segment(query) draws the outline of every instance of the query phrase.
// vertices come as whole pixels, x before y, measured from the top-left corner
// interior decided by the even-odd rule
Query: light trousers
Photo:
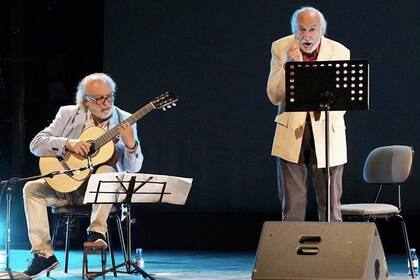
[[[74,205],[83,205],[84,191],[77,190],[69,193],[61,193],[54,190],[42,179],[38,180],[30,181],[26,183],[23,189],[23,195],[24,207],[28,231],[28,236],[32,247],[31,252],[43,257],[51,257],[54,253],[51,242],[50,230],[48,216],[47,207],[60,207]],[[90,220],[90,224],[87,230],[89,232],[97,232],[105,236],[107,229],[107,220],[113,204],[93,204]],[[95,173],[115,172],[115,169],[110,166],[100,166]]]

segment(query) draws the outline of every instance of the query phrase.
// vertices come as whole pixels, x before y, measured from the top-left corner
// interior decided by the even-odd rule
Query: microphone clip
[[[92,174],[94,170],[94,164],[93,164],[91,156],[88,156],[87,159],[88,163],[87,168],[89,168],[91,172]]]

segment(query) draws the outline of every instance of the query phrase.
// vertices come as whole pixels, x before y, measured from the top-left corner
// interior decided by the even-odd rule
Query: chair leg
[[[55,247],[55,246],[58,230],[59,227],[61,222],[62,221],[60,217],[55,217],[55,220],[53,234],[51,242],[51,245],[54,249]],[[47,277],[50,277],[50,271],[47,272]]]
[[[103,275],[102,276],[104,280],[105,280],[106,263],[106,251],[104,247],[101,252],[101,256],[102,270]]]
[[[66,219],[66,227],[65,244],[65,267],[64,272],[67,273],[68,273],[68,265],[69,251],[70,233],[70,227],[71,219],[72,218],[68,217]]]
[[[114,252],[112,242],[112,238],[108,227],[107,232],[108,246],[111,257],[111,259],[113,271],[114,276],[117,277],[117,275],[115,267],[116,266],[115,263]]]
[[[405,246],[406,248],[407,257],[409,261],[411,274],[412,278],[414,278],[416,277],[413,266],[410,250],[410,246],[408,236],[406,225],[404,219],[401,215],[397,214],[399,215],[394,215],[400,220],[403,234]]]
[[[88,279],[87,272],[87,250],[84,246],[83,252],[82,269],[82,279],[85,279],[86,276],[86,279]]]

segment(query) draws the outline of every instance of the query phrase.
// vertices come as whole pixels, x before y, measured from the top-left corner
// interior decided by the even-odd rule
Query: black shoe
[[[95,242],[102,243],[107,249],[107,242],[106,238],[102,234],[95,232],[89,232],[88,236],[87,237],[87,242]]]
[[[35,254],[34,253],[34,257],[29,265],[27,269],[24,273],[32,278],[35,278],[42,274],[52,270],[58,267],[59,263],[54,255],[49,257],[49,258],[39,256]]]

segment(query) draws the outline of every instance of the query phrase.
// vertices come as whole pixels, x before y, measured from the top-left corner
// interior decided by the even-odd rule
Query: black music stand
[[[131,236],[131,224],[135,222],[132,218],[131,207],[133,203],[161,203],[184,204],[188,195],[192,179],[160,175],[146,174],[114,173],[92,174],[85,195],[84,203],[89,204],[124,204],[126,207],[126,221],[127,231],[126,235],[127,243],[127,259],[122,263],[103,272],[100,272],[90,277],[90,279],[103,275],[109,272],[115,272],[131,274],[136,273],[140,273],[145,278],[155,280],[155,278],[139,267],[131,260],[132,243]],[[185,179],[188,180],[179,185],[173,180]],[[117,269],[124,266],[126,267],[126,271],[118,271]],[[108,178],[115,178],[111,180]]]
[[[338,111],[369,110],[369,65],[367,60],[337,60],[333,61],[290,62],[285,63],[285,81],[286,99],[285,112],[294,112],[325,111],[325,158],[326,162],[325,173],[327,202],[326,211],[326,220],[330,223],[330,200],[329,143],[329,111]]]

